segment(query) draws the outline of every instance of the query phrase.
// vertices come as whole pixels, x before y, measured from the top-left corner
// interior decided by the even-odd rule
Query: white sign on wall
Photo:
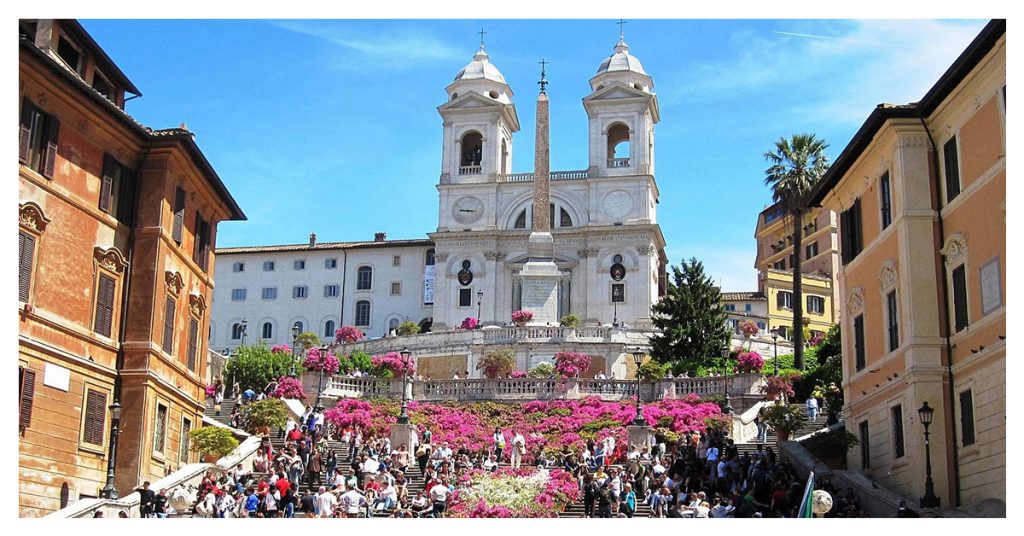
[[[43,384],[47,386],[67,392],[69,390],[70,378],[70,370],[50,363],[45,363]]]
[[[982,314],[986,315],[997,308],[1002,304],[999,260],[997,257],[982,267],[980,271],[982,304]]]
[[[432,305],[434,302],[434,292],[435,270],[435,265],[426,265],[424,271],[424,305]]]

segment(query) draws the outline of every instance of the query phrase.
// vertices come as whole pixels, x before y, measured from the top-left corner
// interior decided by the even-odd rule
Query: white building
[[[377,233],[374,241],[318,243],[313,234],[308,244],[227,248],[217,250],[216,281],[210,342],[210,348],[232,350],[243,342],[243,319],[245,326],[244,340],[248,344],[258,341],[274,344],[292,344],[292,326],[298,323],[301,331],[315,331],[322,339],[333,340],[335,330],[343,325],[357,326],[370,337],[381,337],[407,319],[428,328],[432,311],[430,291],[426,284],[433,269],[433,244],[427,240],[386,240],[384,233]]]
[[[519,274],[527,258],[527,242],[532,224],[533,173],[511,173],[514,134],[520,130],[512,90],[482,47],[446,89],[448,100],[437,109],[443,120],[438,226],[428,240],[362,242],[228,248],[218,249],[211,348],[232,348],[240,343],[242,319],[247,320],[246,342],[289,343],[295,321],[327,338],[337,326],[354,324],[372,337],[384,336],[401,321],[411,320],[439,332],[456,327],[466,318],[479,316],[484,325],[506,325],[521,304]],[[659,194],[654,175],[654,126],[659,120],[659,109],[651,78],[621,39],[590,81],[591,93],[581,97],[590,124],[587,169],[551,172],[550,209],[556,264],[563,275],[559,287],[559,317],[573,312],[587,325],[622,323],[630,326],[649,327],[651,306],[664,291],[665,241],[655,217]],[[372,270],[370,289],[360,287],[367,270]],[[325,266],[333,258],[337,267]]]
[[[748,321],[753,322],[759,329],[759,337],[769,337],[767,299],[762,292],[721,292],[721,300],[728,318],[727,322],[734,335],[741,335],[740,325]]]

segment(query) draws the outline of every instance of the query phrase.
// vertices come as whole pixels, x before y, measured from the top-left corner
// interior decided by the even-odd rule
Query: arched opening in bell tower
[[[612,168],[621,167],[627,167],[630,165],[631,143],[629,128],[624,124],[620,123],[616,123],[608,129],[607,139],[608,139],[607,155],[608,161],[608,167]]]
[[[482,154],[482,136],[479,132],[471,131],[462,136],[461,143],[460,175],[473,174],[479,174],[481,170]]]

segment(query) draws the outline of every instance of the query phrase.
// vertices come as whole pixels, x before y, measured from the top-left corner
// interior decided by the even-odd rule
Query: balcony
[[[550,172],[549,177],[551,181],[572,180],[580,180],[588,178],[588,170],[571,170],[569,171],[558,171]],[[504,182],[508,183],[515,182],[531,182],[535,180],[535,173],[529,173],[499,174],[497,177],[497,182]]]
[[[459,171],[459,175],[480,175],[482,166],[478,165],[473,166],[460,166]]]
[[[607,168],[625,168],[630,167],[630,158],[611,158],[613,159],[608,159],[607,164]]]

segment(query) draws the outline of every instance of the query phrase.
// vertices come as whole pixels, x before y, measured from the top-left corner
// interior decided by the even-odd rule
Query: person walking
[[[512,468],[519,469],[521,464],[523,455],[525,452],[525,438],[517,431],[514,435],[512,442],[511,460],[510,460]]]
[[[493,437],[494,443],[494,454],[496,460],[501,461],[503,452],[506,446],[506,442],[503,434],[497,426],[494,431]]]
[[[762,443],[766,441],[768,425],[765,421],[765,407],[762,406],[755,417],[754,422],[757,429],[757,442]]]
[[[818,414],[819,408],[817,399],[812,396],[807,399],[806,404],[807,414],[808,420],[812,422],[816,421]]]
[[[623,512],[627,518],[632,518],[636,510],[636,497],[631,484],[627,483],[623,487],[622,508]]]

